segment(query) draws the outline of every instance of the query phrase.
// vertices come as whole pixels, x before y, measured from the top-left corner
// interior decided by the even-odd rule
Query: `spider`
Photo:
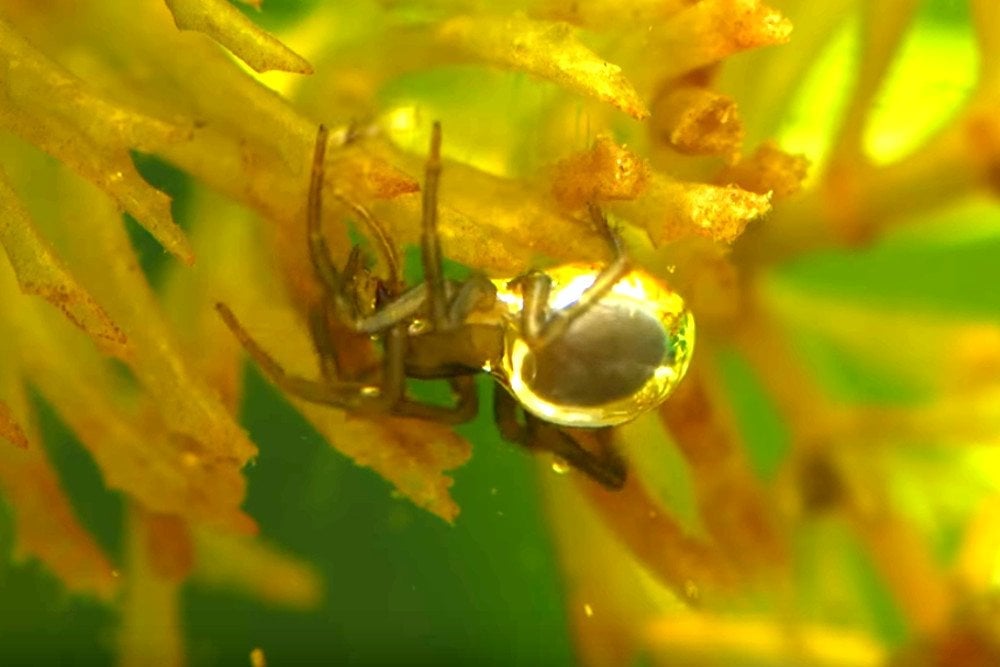
[[[625,464],[613,448],[611,429],[662,403],[684,375],[692,352],[695,324],[681,297],[649,274],[631,267],[617,236],[595,204],[589,207],[590,221],[614,249],[614,260],[605,264],[569,264],[544,271],[532,270],[511,280],[491,280],[479,274],[461,282],[444,279],[441,244],[437,228],[441,127],[434,123],[425,171],[421,231],[423,281],[405,289],[399,276],[399,259],[383,228],[367,210],[339,194],[335,195],[361,218],[375,239],[385,262],[387,279],[373,278],[364,267],[359,246],[354,246],[342,271],[334,265],[320,225],[328,129],[321,125],[316,136],[307,206],[308,249],[314,272],[323,290],[322,300],[310,313],[310,329],[322,377],[314,380],[290,374],[248,334],[225,303],[215,307],[244,348],[275,385],[285,392],[311,402],[367,414],[383,413],[456,424],[470,420],[478,413],[478,397],[472,375],[488,371],[496,381],[493,402],[494,417],[503,438],[533,450],[547,450],[609,489],[622,488],[626,478]],[[379,341],[382,349],[380,367],[373,377],[341,368],[334,344],[334,330],[347,331]],[[445,407],[411,399],[405,387],[407,378],[447,380],[455,402]],[[568,428],[586,428],[597,437],[585,448]]]

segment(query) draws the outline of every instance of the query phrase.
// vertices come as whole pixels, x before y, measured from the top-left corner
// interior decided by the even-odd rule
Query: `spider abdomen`
[[[629,421],[662,402],[682,378],[687,368],[694,342],[694,322],[681,297],[654,277],[639,269],[627,274],[600,299],[574,320],[560,336],[540,347],[532,347],[519,329],[518,297],[509,292],[499,294],[510,314],[502,368],[504,379],[511,392],[527,410],[549,422],[567,426],[595,427],[610,426]],[[569,265],[547,271],[553,283],[549,305],[554,313],[573,303],[594,280],[598,270],[591,266]]]

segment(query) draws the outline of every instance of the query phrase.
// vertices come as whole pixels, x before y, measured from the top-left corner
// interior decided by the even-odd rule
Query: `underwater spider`
[[[225,304],[216,308],[251,357],[281,390],[305,400],[358,412],[385,413],[457,424],[471,419],[478,413],[478,397],[471,375],[488,371],[503,388],[494,390],[494,415],[502,437],[532,449],[549,451],[608,488],[620,488],[625,482],[625,466],[611,445],[611,427],[630,420],[662,402],[683,377],[693,348],[694,323],[680,296],[643,271],[632,268],[600,209],[590,205],[590,220],[615,250],[614,260],[605,265],[570,264],[543,271],[534,270],[510,280],[491,280],[479,274],[461,282],[444,279],[437,216],[441,129],[434,124],[424,181],[421,239],[423,282],[403,290],[396,253],[380,225],[364,208],[338,195],[367,225],[385,258],[388,279],[372,278],[363,267],[359,247],[355,245],[343,270],[334,267],[320,224],[328,129],[320,125],[315,145],[307,207],[308,244],[312,265],[323,290],[323,301],[311,311],[310,328],[323,376],[317,380],[290,375],[252,339]],[[381,341],[381,371],[375,380],[343,373],[338,366],[331,325]],[[417,402],[406,394],[406,379],[447,379],[456,398],[452,407]],[[597,436],[595,450],[582,446],[566,427],[589,428]],[[366,298],[364,282],[375,283]]]

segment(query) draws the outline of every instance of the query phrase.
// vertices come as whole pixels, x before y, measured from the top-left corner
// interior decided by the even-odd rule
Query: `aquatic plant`
[[[481,640],[508,623],[524,632],[538,612],[523,596],[506,605],[504,589],[562,592],[576,658],[586,664],[708,664],[996,664],[997,464],[1000,346],[995,283],[1000,114],[1000,12],[992,0],[970,0],[968,15],[946,20],[946,3],[887,0],[881,3],[732,0],[604,2],[395,2],[275,4],[246,12],[222,0],[38,2],[0,1],[0,240],[9,261],[0,268],[0,485],[18,558],[41,561],[70,592],[108,605],[115,657],[123,664],[231,661],[194,629],[184,585],[237,588],[272,605],[322,606],[330,572],[376,587],[422,559],[472,588],[487,580],[502,613],[474,633],[475,615],[448,617],[458,639],[438,636],[422,649],[374,591],[356,609],[372,636],[360,661],[423,655],[460,661],[471,652],[522,662]],[[662,409],[619,429],[617,440],[632,472],[624,490],[610,493],[538,456],[545,517],[554,535],[559,572],[537,564],[511,567],[524,553],[468,548],[462,563],[420,542],[399,541],[379,573],[295,558],[274,497],[247,498],[247,478],[270,466],[291,478],[269,492],[290,494],[297,476],[250,436],[272,417],[244,407],[244,354],[212,306],[224,300],[288,369],[317,375],[306,315],[318,292],[307,258],[304,215],[312,144],[319,121],[336,129],[326,187],[371,210],[402,248],[418,240],[421,164],[433,120],[446,129],[441,221],[444,250],[456,266],[507,277],[546,263],[606,259],[608,249],[582,212],[597,201],[616,223],[634,261],[684,294],[698,322],[698,350],[687,378]],[[534,535],[539,527],[524,513],[502,530],[455,500],[451,478],[498,446],[486,418],[465,430],[407,419],[349,414],[287,399],[339,454],[374,471],[441,526],[401,509],[373,529],[392,533],[396,519],[428,533]],[[244,635],[239,660],[345,657],[352,623],[312,621],[306,640]],[[54,444],[64,426],[78,442],[107,492],[91,507]],[[364,535],[319,517],[380,501],[342,494],[335,507],[311,498],[309,516],[345,548]],[[323,221],[335,254],[342,262],[355,235],[350,210],[331,204]],[[491,501],[513,463],[476,471],[481,508]],[[369,341],[343,336],[360,366],[378,354]],[[54,649],[29,642],[11,644],[11,656],[30,657]],[[535,628],[546,639],[567,633],[562,626]],[[10,614],[28,594],[6,596]],[[342,472],[325,483],[351,489]]]

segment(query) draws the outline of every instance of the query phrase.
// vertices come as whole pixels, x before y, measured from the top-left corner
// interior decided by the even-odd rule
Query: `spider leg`
[[[550,280],[543,272],[533,272],[524,278],[524,307],[522,313],[522,329],[529,345],[535,348],[543,347],[556,339],[569,327],[571,323],[605,295],[629,271],[629,262],[618,238],[611,229],[605,216],[596,205],[591,204],[588,209],[594,224],[598,230],[611,244],[616,257],[596,277],[593,283],[583,292],[575,303],[555,311],[548,309],[548,299],[551,286]]]
[[[497,386],[494,391],[494,417],[503,438],[522,445],[529,449],[547,451],[559,457],[581,472],[608,489],[615,490],[622,488],[625,482],[627,473],[624,462],[614,451],[610,441],[611,429],[595,429],[602,450],[598,455],[585,448],[563,429],[523,411],[524,425],[519,422],[517,417],[518,403],[502,388]]]
[[[588,205],[588,213],[594,226],[599,233],[603,236],[610,246],[616,259],[625,254],[623,246],[620,238],[612,229],[600,207],[591,201]]]
[[[320,125],[316,133],[316,140],[309,183],[309,197],[306,209],[306,226],[308,231],[309,257],[317,277],[324,290],[326,300],[331,302],[338,318],[351,328],[360,333],[374,333],[411,316],[423,306],[422,288],[398,304],[387,309],[385,313],[370,320],[358,317],[357,294],[348,291],[361,268],[360,250],[355,245],[342,274],[334,264],[321,222],[323,203],[323,183],[325,174],[326,147],[329,137],[329,132],[325,125]],[[363,221],[378,243],[389,274],[389,289],[395,296],[401,286],[399,257],[384,228],[364,207],[338,194],[337,198],[355,212]]]
[[[344,316],[351,318],[357,317],[362,308],[358,286],[358,282],[364,278],[365,270],[362,249],[357,245],[353,245],[340,276],[341,280],[340,291],[337,295],[324,294],[324,299],[332,306],[335,315]]]
[[[480,274],[473,274],[470,278],[459,286],[452,297],[448,306],[447,316],[453,327],[465,322],[469,315],[485,302],[490,307],[496,299],[497,291],[495,285],[487,278]]]
[[[473,377],[456,375],[448,378],[457,399],[455,406],[440,406],[422,403],[405,397],[405,355],[407,336],[405,325],[400,324],[387,331],[382,385],[342,381],[328,378],[318,381],[290,374],[254,340],[224,303],[216,303],[216,309],[243,347],[270,380],[284,392],[309,402],[362,412],[390,412],[396,415],[453,424],[469,421],[478,413],[478,396]]]
[[[411,288],[384,305],[376,312],[369,316],[350,319],[346,323],[350,328],[359,333],[375,334],[413,317],[424,307],[427,301],[427,285],[422,283]]]
[[[441,136],[440,123],[434,123],[423,188],[421,248],[424,282],[404,292],[373,315],[362,318],[345,318],[349,326],[360,333],[375,333],[412,317],[426,307],[434,329],[443,330],[457,326],[482,302],[495,296],[495,288],[485,277],[473,277],[454,290],[444,278],[441,248],[437,225],[439,180],[442,167],[440,154]],[[362,219],[378,242],[387,264],[393,293],[397,295],[400,286],[398,257],[385,229],[365,208],[339,195],[339,199],[354,210]],[[325,147],[318,136],[313,168],[314,184],[310,191],[310,241],[313,248],[314,263],[330,257],[319,232],[318,213],[313,216],[312,211],[319,208],[321,197],[323,151]],[[318,265],[317,272],[330,274],[329,269]]]
[[[316,381],[287,373],[283,367],[252,338],[225,304],[217,303],[216,308],[226,324],[265,374],[281,389],[285,392],[311,402],[345,408],[354,408],[370,394],[379,395],[379,388],[364,383]]]
[[[425,170],[422,204],[422,230],[421,241],[422,261],[430,308],[431,321],[435,329],[441,330],[448,326],[447,299],[445,292],[441,247],[437,228],[438,206],[438,193],[441,168],[440,148],[441,142],[441,127],[439,122],[435,122],[432,129],[431,144]]]
[[[362,318],[350,318],[347,324],[360,333],[376,333],[414,316],[425,307],[429,308],[429,316],[434,329],[443,330],[457,326],[483,300],[496,293],[493,285],[486,278],[472,278],[450,294],[443,273],[442,256],[437,226],[437,204],[441,162],[440,155],[441,131],[439,123],[434,123],[430,151],[426,166],[423,194],[421,247],[424,282],[404,292],[373,315]],[[391,279],[398,284],[398,262],[384,229],[363,207],[340,198],[360,215],[381,245],[390,271]]]
[[[307,207],[307,235],[310,260],[315,273],[324,289],[324,300],[330,301],[341,319],[348,321],[356,317],[356,298],[347,292],[350,281],[346,278],[355,276],[360,269],[360,250],[353,248],[345,269],[346,275],[341,273],[334,264],[325,235],[322,230],[321,219],[323,200],[323,189],[325,174],[325,159],[329,133],[325,125],[321,124],[317,131],[311,171]],[[396,270],[398,262],[394,262],[395,256],[390,249],[387,255],[387,262],[392,270]],[[344,199],[353,208],[360,208]],[[372,216],[362,216],[367,222]],[[376,229],[381,230],[377,223],[373,223]]]
[[[464,370],[442,369],[437,376],[447,377],[457,400],[455,406],[437,406],[414,401],[405,395],[409,320],[427,304],[429,292],[438,290],[437,309],[445,313],[450,299],[443,277],[439,244],[436,233],[437,182],[440,171],[440,126],[435,125],[425,187],[425,269],[429,267],[429,280],[401,294],[398,257],[383,227],[365,208],[338,195],[339,199],[354,210],[363,220],[379,244],[389,272],[389,302],[381,305],[373,316],[360,317],[356,280],[363,270],[359,248],[354,246],[342,273],[334,265],[321,226],[322,198],[325,154],[329,136],[327,128],[322,125],[318,129],[313,157],[307,208],[308,243],[311,263],[324,289],[323,299],[309,310],[309,326],[324,381],[317,381],[290,374],[254,340],[225,304],[216,303],[216,309],[247,352],[270,379],[285,392],[311,402],[362,411],[386,411],[403,416],[454,423],[464,422],[474,417],[478,410],[478,397],[473,379],[462,375]],[[340,371],[330,332],[331,319],[357,333],[382,334],[383,350],[381,385],[340,380]],[[456,308],[462,318],[485,297],[488,291],[481,283],[457,289],[463,296]]]
[[[542,271],[532,271],[518,280],[521,287],[523,302],[521,316],[521,332],[529,345],[536,348],[541,347],[550,313],[550,309],[548,305],[552,284],[551,278]]]
[[[404,398],[405,390],[405,359],[407,340],[406,324],[399,323],[385,331],[382,385],[380,391],[381,402],[387,408],[392,409]]]
[[[401,265],[397,251],[390,238],[384,226],[363,206],[349,199],[340,193],[336,193],[335,197],[358,215],[365,224],[369,232],[375,239],[386,264],[386,270],[389,277],[388,282],[390,289],[395,295],[402,285],[400,267]]]
[[[381,307],[377,312],[369,316],[354,319],[348,323],[351,328],[359,333],[374,334],[395,324],[412,318],[427,306],[429,295],[427,283],[421,283],[412,287]],[[448,324],[444,331],[460,326],[473,311],[485,302],[492,302],[496,297],[496,287],[484,276],[475,275],[456,287],[451,283],[445,282],[446,296],[449,300],[446,312]]]
[[[457,394],[458,400],[455,406],[440,406],[424,403],[408,398],[405,393],[406,369],[405,361],[408,342],[407,324],[401,322],[396,324],[385,332],[385,355],[383,363],[383,377],[378,399],[368,399],[367,404],[371,409],[385,409],[396,415],[452,424],[465,422],[473,418],[478,412],[478,396],[472,378],[456,376],[449,379],[453,392]]]
[[[319,359],[321,374],[328,381],[336,381],[340,376],[340,372],[335,351],[330,336],[328,321],[329,301],[325,299],[319,303],[313,305],[309,310],[309,324],[310,336],[313,342],[315,350]]]
[[[328,129],[322,124],[318,127],[313,157],[307,206],[307,234],[310,257],[315,273],[329,294],[336,295],[340,293],[342,283],[340,273],[334,265],[325,236],[323,235],[321,226],[322,194],[325,172],[324,162],[328,140]]]
[[[450,387],[457,398],[455,406],[441,406],[424,403],[407,398],[401,399],[393,409],[394,414],[402,416],[451,424],[459,424],[472,420],[478,413],[478,394],[474,378],[470,376],[458,376],[449,378]]]

